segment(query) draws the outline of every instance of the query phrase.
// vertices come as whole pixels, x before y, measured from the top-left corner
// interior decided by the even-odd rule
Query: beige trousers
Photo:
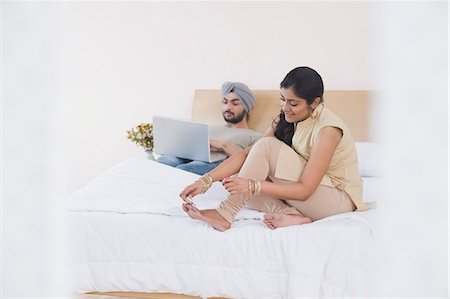
[[[244,205],[262,212],[272,212],[286,214],[297,214],[307,216],[313,221],[329,216],[350,211],[354,211],[356,207],[346,192],[335,188],[323,185],[319,185],[310,197],[304,200],[283,200],[263,194],[252,196],[247,194],[231,195],[221,203],[217,210],[227,221],[231,223],[238,212]],[[283,157],[283,160],[292,159],[293,164],[283,163],[285,167],[293,167],[287,171],[292,173],[298,180],[303,170],[299,165],[305,165],[305,161],[297,161],[303,159],[296,152],[281,141],[272,137],[267,137],[261,139],[253,146],[238,175],[238,177],[249,179],[264,180],[268,179],[274,182],[295,182],[274,177],[279,154],[282,146],[288,147],[290,150],[283,150],[283,152],[288,153],[289,157]]]

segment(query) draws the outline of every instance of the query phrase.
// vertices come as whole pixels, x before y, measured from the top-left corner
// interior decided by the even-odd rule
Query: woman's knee
[[[253,145],[251,150],[256,151],[263,151],[266,153],[268,153],[274,150],[274,149],[279,150],[280,146],[281,148],[282,141],[274,137],[264,137],[260,139]]]
[[[265,172],[269,176],[274,174],[275,172],[277,160],[282,146],[282,142],[276,138],[270,137],[264,137],[257,141],[252,147],[240,172],[240,176],[243,169],[247,170],[245,172],[249,173],[248,167],[259,169]]]

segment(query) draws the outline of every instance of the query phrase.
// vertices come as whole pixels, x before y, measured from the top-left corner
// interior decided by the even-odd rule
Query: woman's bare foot
[[[203,221],[211,225],[215,229],[220,231],[224,231],[230,228],[231,224],[224,218],[214,209],[203,210],[199,210],[195,207],[190,204],[183,204],[183,209],[191,218]]]
[[[264,216],[264,222],[270,229],[274,229],[280,227],[285,227],[289,226],[296,225],[311,223],[311,219],[305,216],[296,214],[290,214],[290,215],[278,213],[266,213]]]

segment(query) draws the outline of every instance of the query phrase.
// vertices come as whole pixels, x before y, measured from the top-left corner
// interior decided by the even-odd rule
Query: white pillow
[[[356,150],[357,150],[359,166],[360,174],[363,177],[377,177],[382,175],[382,149],[381,145],[371,142],[355,142]]]

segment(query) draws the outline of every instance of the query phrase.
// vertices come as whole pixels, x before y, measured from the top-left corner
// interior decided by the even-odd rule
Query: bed
[[[246,298],[362,297],[367,295],[371,285],[372,270],[378,259],[376,241],[371,223],[374,210],[336,215],[305,225],[269,230],[262,223],[262,213],[245,208],[241,210],[228,232],[218,232],[205,223],[190,219],[182,210],[178,194],[183,187],[197,179],[197,175],[179,170],[144,158],[131,157],[103,173],[71,196],[69,204],[71,249],[73,247],[71,265],[75,292],[159,299],[158,294],[168,294],[166,298],[214,297]],[[325,104],[344,119],[357,140],[361,171],[364,175],[364,201],[376,202],[379,180],[375,169],[376,163],[369,163],[372,153],[368,129],[369,93],[365,91],[330,91],[325,94]],[[257,104],[250,118],[250,127],[263,132],[278,112],[279,91],[256,91]],[[194,95],[192,118],[214,124],[221,122],[219,90],[197,90]],[[219,183],[214,183],[208,192],[196,198],[198,208],[215,208],[227,193]]]

